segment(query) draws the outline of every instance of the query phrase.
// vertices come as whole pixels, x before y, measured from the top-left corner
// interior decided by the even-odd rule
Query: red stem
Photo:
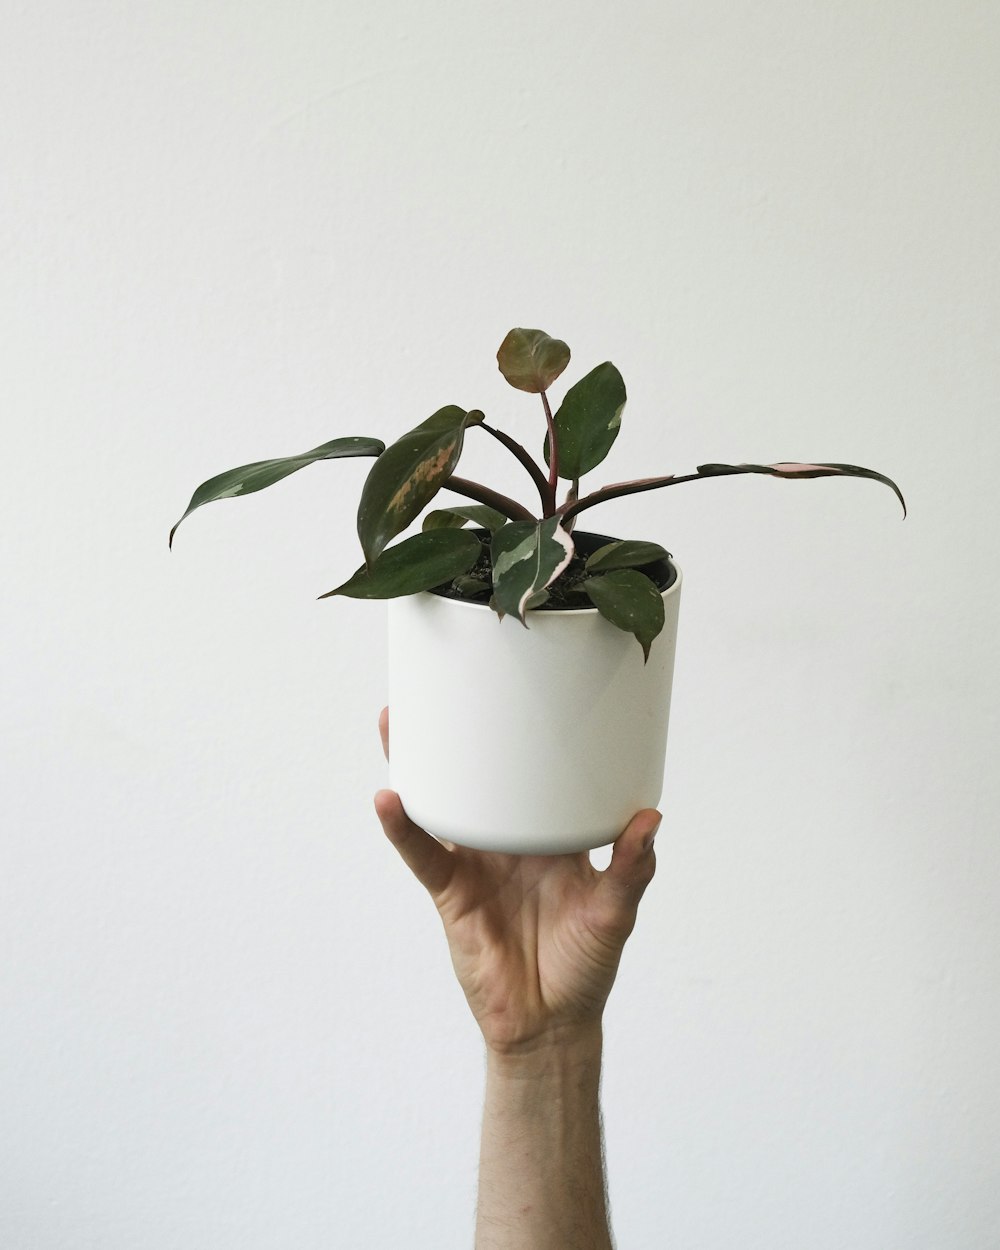
[[[558,469],[559,465],[557,433],[553,416],[546,392],[542,390],[541,396],[546,417],[549,439],[549,467],[548,486],[552,502],[552,511],[546,511],[545,516],[551,515],[555,508],[555,500],[558,481]]]
[[[507,434],[481,421],[480,427],[495,438],[517,458],[530,474],[539,492],[544,514],[551,515],[555,510],[555,499],[548,482],[540,467],[523,446]]]
[[[493,508],[511,520],[535,522],[537,518],[521,504],[510,498],[478,483],[466,479],[451,476],[443,484],[443,488],[472,499]]]
[[[565,522],[583,510],[614,498],[626,495],[660,488],[671,484],[700,479],[706,475],[696,473],[682,476],[673,475],[614,484],[596,491],[573,503],[564,504],[559,510]]]

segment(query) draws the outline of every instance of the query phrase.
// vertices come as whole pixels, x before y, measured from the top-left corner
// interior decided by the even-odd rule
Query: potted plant
[[[440,838],[480,849],[545,854],[589,849],[612,842],[636,810],[656,805],[661,795],[681,579],[670,553],[655,542],[619,539],[575,529],[581,514],[612,498],[724,475],[755,473],[790,479],[836,475],[874,479],[891,487],[907,512],[897,484],[875,470],[841,463],[703,464],[694,473],[648,477],[583,492],[580,481],[604,460],[618,436],[627,390],[614,364],[604,361],[569,388],[554,413],[547,393],[571,360],[569,346],[537,329],[510,330],[496,353],[500,371],[513,388],[540,396],[546,431],[540,460],[476,409],[445,406],[389,446],[369,437],[340,437],[297,456],[257,462],[215,476],[198,487],[180,521],[205,503],[255,492],[318,460],[360,456],[376,458],[361,492],[356,526],[365,562],[346,582],[321,596],[389,600],[392,780],[410,817]],[[495,439],[521,463],[538,497],[531,506],[455,473],[469,430]],[[427,511],[442,489],[460,497],[462,502]],[[393,543],[422,514],[421,531]]]

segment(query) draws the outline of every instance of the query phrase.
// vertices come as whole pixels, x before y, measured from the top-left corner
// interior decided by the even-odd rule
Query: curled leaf
[[[580,512],[614,498],[712,477],[750,473],[766,474],[790,479],[829,476],[844,476],[866,478],[880,482],[892,489],[902,505],[904,518],[906,514],[906,504],[899,488],[891,479],[876,471],[859,466],[835,463],[812,463],[781,462],[771,465],[741,464],[701,464],[695,473],[654,477],[610,484],[562,507],[561,512],[564,522],[569,522]]]
[[[703,477],[747,473],[758,473],[787,478],[812,478],[837,475],[871,479],[887,485],[896,495],[902,506],[904,519],[906,515],[906,504],[899,487],[888,477],[876,471],[859,466],[840,463],[814,463],[781,462],[770,465],[742,464],[737,465],[715,464],[698,465],[697,474]]]
[[[308,465],[320,460],[349,457],[370,456],[378,457],[386,447],[380,440],[363,437],[342,437],[330,441],[299,455],[254,462],[229,470],[207,480],[197,488],[185,512],[170,532],[168,545],[172,546],[174,535],[181,522],[196,509],[210,502],[254,493],[267,487]]]
[[[511,386],[530,393],[544,392],[563,372],[570,360],[570,350],[566,343],[552,338],[541,330],[516,328],[509,331],[498,350],[497,358],[500,371]]]

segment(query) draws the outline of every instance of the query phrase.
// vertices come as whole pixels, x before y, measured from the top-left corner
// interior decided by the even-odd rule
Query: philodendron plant
[[[790,479],[841,476],[868,478],[890,486],[907,512],[901,491],[891,479],[871,469],[842,463],[702,464],[694,473],[645,477],[581,493],[581,480],[604,460],[618,436],[627,394],[622,376],[610,361],[600,364],[569,388],[553,414],[548,392],[570,362],[570,347],[537,329],[512,328],[496,353],[500,370],[511,387],[540,396],[546,430],[540,461],[506,432],[488,423],[483,411],[447,405],[387,447],[378,439],[359,436],[336,438],[302,454],[243,465],[207,480],[196,490],[181,520],[206,503],[256,492],[316,461],[361,456],[376,458],[362,489],[356,524],[365,563],[346,582],[322,596],[386,599],[432,590],[491,606],[499,618],[513,614],[527,627],[527,612],[541,608],[594,607],[616,627],[634,634],[646,657],[665,620],[661,589],[654,576],[670,553],[654,542],[628,540],[607,542],[585,558],[577,555],[571,531],[581,513],[609,499],[712,477],[752,473]],[[496,440],[524,466],[539,499],[530,507],[483,484],[455,475],[467,432],[476,429]],[[443,489],[472,502],[426,512],[420,532],[390,546],[420,515]],[[171,545],[180,520],[169,533]]]

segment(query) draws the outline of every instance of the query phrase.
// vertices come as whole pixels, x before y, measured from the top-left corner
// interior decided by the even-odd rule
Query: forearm
[[[488,1051],[486,1095],[481,1148],[476,1250],[610,1250],[612,1244],[608,1225],[600,1121],[599,1094],[602,1042],[599,1024],[529,1053],[502,1056]]]

